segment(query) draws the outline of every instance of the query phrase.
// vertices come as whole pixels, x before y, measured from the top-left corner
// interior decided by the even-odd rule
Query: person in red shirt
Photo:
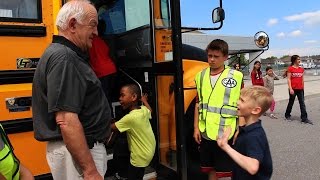
[[[261,65],[260,61],[255,61],[254,64],[253,69],[251,73],[251,77],[252,85],[257,85],[264,86],[264,84],[261,70],[259,69],[261,69]]]
[[[117,71],[116,67],[111,57],[110,58],[110,53],[108,45],[105,41],[98,36],[94,36],[92,43],[92,47],[90,50],[90,64],[97,77],[98,77],[101,83],[103,89],[108,100],[111,106],[111,90],[113,86],[114,88],[114,83],[115,75]],[[101,37],[104,33],[106,28],[106,24],[103,20],[99,20],[98,25],[98,33]]]
[[[285,114],[285,116],[286,120],[291,121],[291,113],[293,104],[294,104],[295,98],[297,95],[300,106],[301,116],[301,122],[304,123],[309,124],[313,124],[313,122],[308,119],[308,117],[304,100],[304,79],[303,77],[304,73],[304,69],[301,67],[299,67],[300,59],[301,58],[297,55],[293,55],[291,58],[291,66],[288,67],[287,77],[288,81],[289,93],[289,100]]]

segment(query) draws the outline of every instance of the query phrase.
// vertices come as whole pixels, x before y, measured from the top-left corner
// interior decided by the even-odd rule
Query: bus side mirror
[[[263,31],[260,31],[256,33],[254,37],[254,41],[257,47],[262,48],[264,48],[268,46],[269,44],[269,38],[267,34]]]
[[[212,22],[215,23],[222,22],[225,18],[225,13],[223,8],[219,7],[218,7],[214,9],[213,8],[212,15]]]

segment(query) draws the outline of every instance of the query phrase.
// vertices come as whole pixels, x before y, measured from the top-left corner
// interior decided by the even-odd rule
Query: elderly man
[[[97,12],[93,5],[88,1],[84,0],[78,1],[74,0],[67,3],[62,7],[57,16],[56,23],[59,32],[57,36],[53,36],[53,41],[45,51],[40,60],[34,75],[32,99],[33,97],[33,114],[35,138],[40,141],[48,141],[47,150],[47,160],[49,165],[54,179],[102,179],[107,169],[107,160],[106,151],[103,142],[109,135],[111,131],[110,126],[111,115],[109,105],[103,91],[99,80],[90,67],[88,52],[92,45],[92,39],[97,34],[97,27],[98,21]]]

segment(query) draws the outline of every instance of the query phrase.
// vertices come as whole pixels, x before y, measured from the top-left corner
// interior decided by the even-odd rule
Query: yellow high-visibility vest
[[[9,140],[1,125],[0,126],[0,136],[1,140],[0,149],[0,172],[6,179],[19,180],[20,176],[20,171],[19,173],[20,167],[20,163],[18,159],[16,157],[13,152],[13,149]]]
[[[217,80],[215,84],[211,85],[210,68],[207,68],[198,73],[195,80],[196,81],[197,89],[199,100],[199,129],[201,133],[205,132],[205,136],[213,140],[216,140],[218,135],[221,136],[223,133],[225,127],[230,126],[232,129],[231,136],[230,134],[229,139],[232,137],[235,131],[237,123],[237,102],[240,96],[240,92],[243,81],[243,74],[226,66],[224,70],[220,75]]]

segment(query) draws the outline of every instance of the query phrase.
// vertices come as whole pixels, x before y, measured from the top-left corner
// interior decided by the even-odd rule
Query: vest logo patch
[[[222,81],[223,86],[227,87],[228,88],[233,88],[237,85],[237,81],[235,79],[231,78],[224,78]]]

